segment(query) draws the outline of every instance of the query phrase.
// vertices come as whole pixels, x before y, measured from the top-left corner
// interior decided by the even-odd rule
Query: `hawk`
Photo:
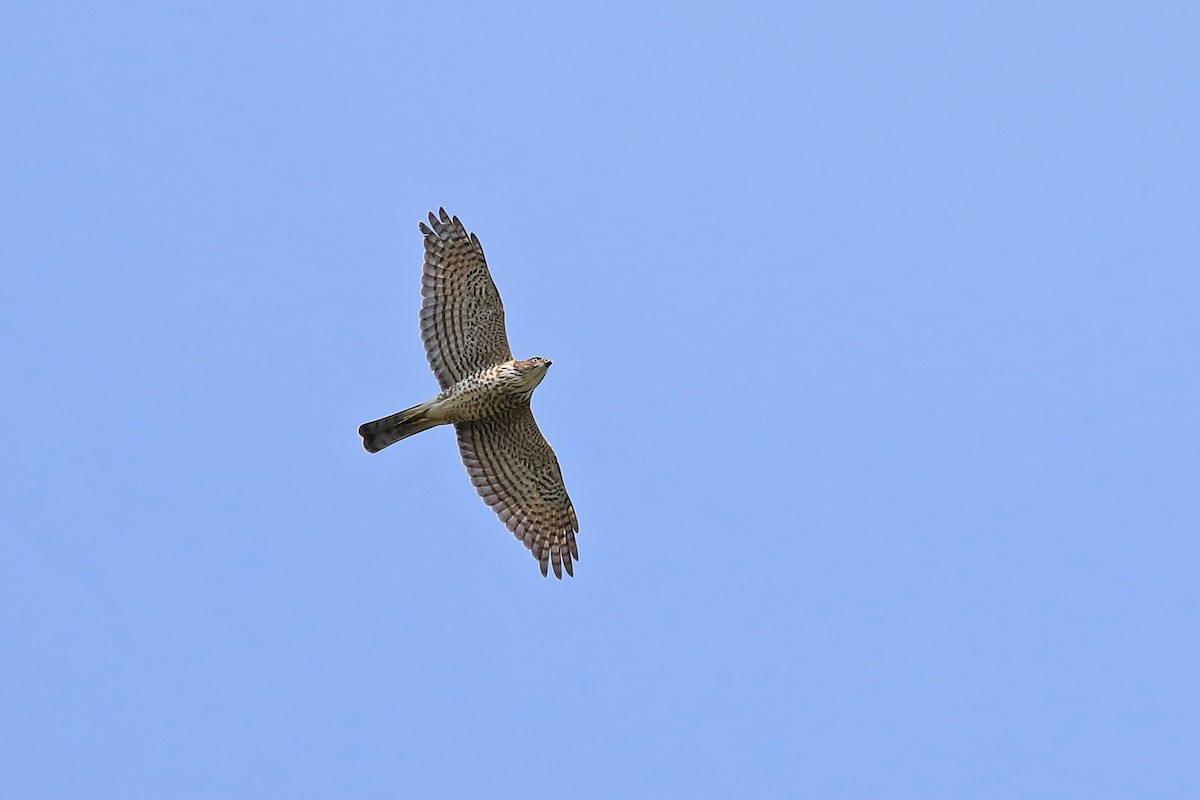
[[[429,224],[419,223],[425,250],[422,280],[421,330],[428,361],[443,391],[427,402],[359,427],[365,449],[373,454],[394,443],[438,425],[454,424],[462,460],[478,493],[538,561],[544,577],[551,566],[560,580],[564,570],[573,577],[573,561],[579,558],[575,535],[579,527],[555,454],[536,424],[529,399],[553,362],[541,357],[515,361],[507,340],[503,306],[476,235],[467,232],[460,221],[440,208],[438,216],[429,213]]]

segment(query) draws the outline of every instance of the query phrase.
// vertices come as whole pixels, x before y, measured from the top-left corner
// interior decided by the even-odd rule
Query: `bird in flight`
[[[478,493],[537,560],[544,577],[551,566],[558,579],[564,570],[573,577],[573,560],[579,560],[576,538],[578,524],[555,454],[535,423],[530,404],[531,394],[545,376],[552,362],[542,357],[515,361],[507,340],[503,306],[476,235],[467,232],[459,220],[440,208],[438,216],[429,213],[429,224],[419,223],[425,249],[422,279],[421,330],[427,357],[442,391],[427,402],[360,426],[364,448],[373,454],[394,443],[438,425],[454,424],[462,460]]]

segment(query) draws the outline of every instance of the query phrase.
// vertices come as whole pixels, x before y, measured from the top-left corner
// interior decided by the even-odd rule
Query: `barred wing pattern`
[[[420,223],[425,249],[422,283],[423,302],[420,314],[422,336],[429,362],[443,391],[460,380],[483,369],[513,359],[507,339],[502,302],[489,272],[482,248],[476,236],[467,232],[457,217],[450,217],[444,209],[439,209],[439,216],[429,213],[429,226]]]
[[[576,515],[566,491],[557,458],[536,423],[530,408],[527,404],[513,411],[473,422],[455,424],[461,456],[477,492],[539,562],[542,575],[547,575],[549,566],[553,567],[556,577],[561,578],[563,569],[573,577],[573,561],[579,558],[575,535],[579,531]]]

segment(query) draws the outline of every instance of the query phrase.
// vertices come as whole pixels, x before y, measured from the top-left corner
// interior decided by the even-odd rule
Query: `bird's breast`
[[[487,369],[463,379],[442,392],[434,401],[435,415],[449,422],[464,422],[483,418],[497,414],[528,401],[532,388],[525,385],[520,373],[506,364]]]

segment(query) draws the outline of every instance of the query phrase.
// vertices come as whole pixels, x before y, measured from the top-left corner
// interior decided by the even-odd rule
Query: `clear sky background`
[[[7,798],[711,797],[918,798],[1200,798],[1200,498],[1200,48],[1195,3],[299,4],[9,3],[0,22],[0,434],[0,796]],[[559,456],[581,524],[577,578],[549,580],[474,493],[445,427],[370,457],[355,428],[436,393],[418,335],[420,218],[442,204],[480,236],[507,309],[514,352],[555,360],[533,408]]]

